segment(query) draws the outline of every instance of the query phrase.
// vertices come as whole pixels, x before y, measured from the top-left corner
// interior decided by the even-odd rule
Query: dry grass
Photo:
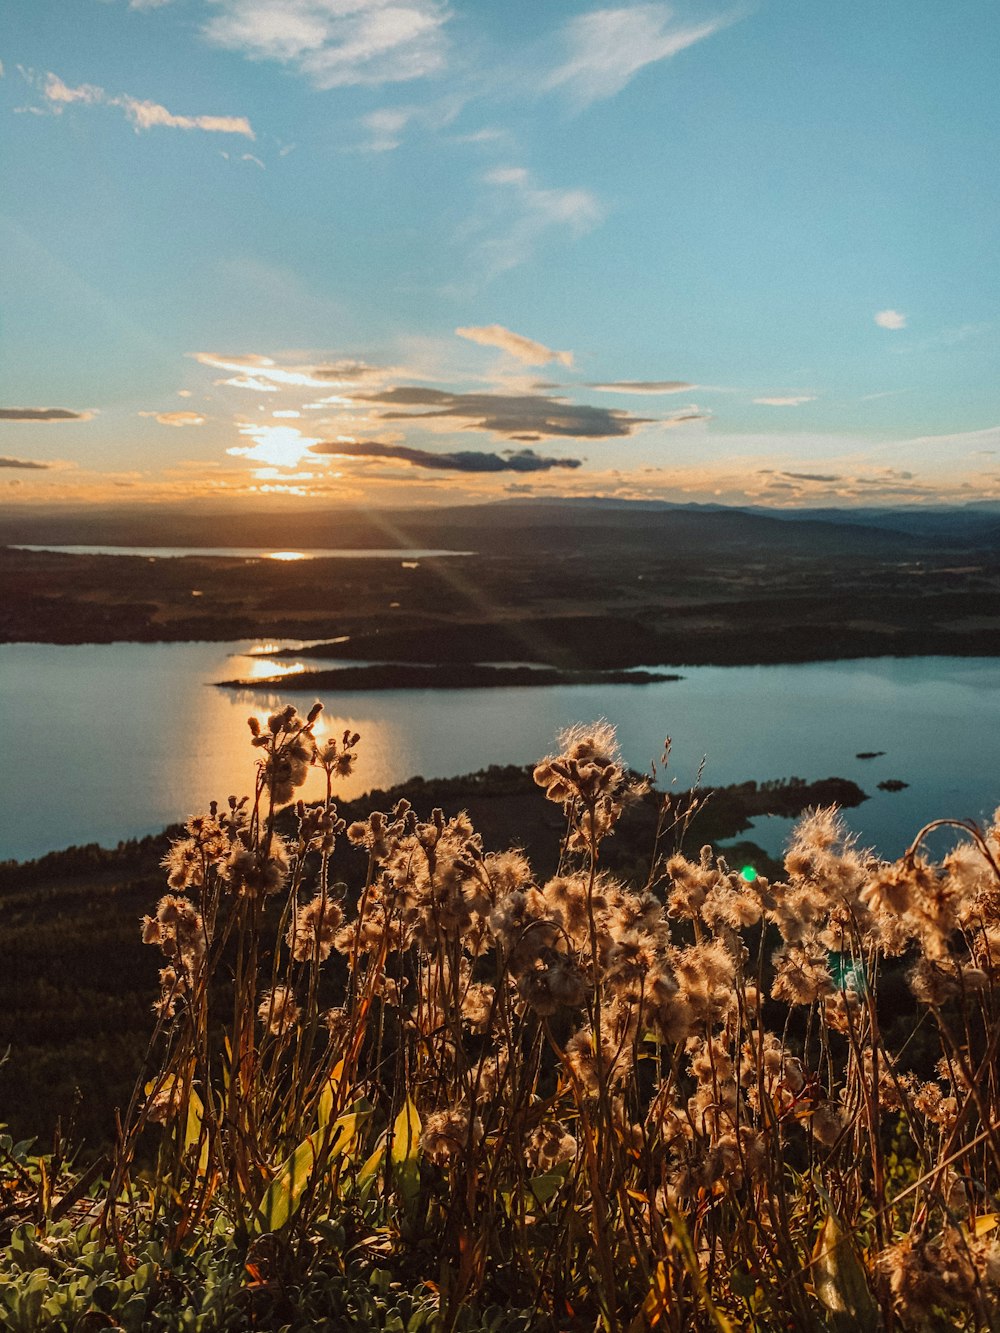
[[[462,813],[420,821],[405,804],[345,829],[329,796],[337,777],[352,768],[357,736],[320,746],[313,737],[319,706],[305,719],[289,707],[251,737],[261,756],[255,797],[193,819],[166,861],[169,890],[143,925],[144,939],[164,954],[153,1047],[160,1073],[136,1089],[100,1208],[100,1226],[123,1271],[154,1233],[172,1256],[224,1231],[241,1256],[243,1286],[308,1283],[310,1272],[383,1273],[424,1299],[421,1327],[484,1328],[488,1306],[517,1308],[524,1328],[639,1329],[1000,1329],[1000,1079],[1000,829],[958,824],[954,848],[939,865],[923,858],[922,833],[899,863],[884,864],[850,843],[831,809],[809,815],[796,830],[779,884],[732,869],[706,849],[693,859],[659,850],[684,814],[667,806],[646,884],[626,886],[602,870],[601,847],[638,792],[606,725],[575,729],[536,770],[536,782],[566,815],[559,873],[540,884],[520,851],[487,851]],[[297,810],[297,832],[281,837],[275,819],[315,763],[327,771],[327,801]],[[364,889],[353,895],[333,875],[339,856],[367,858]],[[153,1143],[155,1171],[139,1167]]]

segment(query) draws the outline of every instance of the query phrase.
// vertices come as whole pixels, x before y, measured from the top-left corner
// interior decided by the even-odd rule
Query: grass
[[[52,1154],[0,1140],[0,1182],[7,1239],[0,1290],[11,1328],[565,1330],[1000,1329],[1000,1065],[1000,829],[953,823],[954,847],[939,865],[925,858],[922,831],[901,861],[886,865],[850,843],[833,809],[816,810],[797,826],[779,878],[741,871],[710,851],[675,850],[698,825],[697,798],[658,797],[645,861],[611,872],[621,827],[652,800],[624,765],[607,725],[575,729],[533,775],[559,823],[546,873],[536,875],[522,850],[490,851],[461,812],[419,818],[405,801],[347,824],[332,801],[335,781],[354,766],[357,736],[317,740],[318,706],[305,718],[289,706],[250,736],[261,757],[254,796],[194,817],[164,858],[168,889],[144,918],[143,937],[160,962],[146,1063],[108,1154],[83,1175],[58,1141]],[[326,771],[327,800],[306,808],[294,796],[311,765]]]

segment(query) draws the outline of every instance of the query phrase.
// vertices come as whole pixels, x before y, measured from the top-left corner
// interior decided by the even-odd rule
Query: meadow
[[[654,793],[622,761],[608,724],[576,728],[534,769],[535,800],[550,812],[548,851],[497,848],[476,831],[457,789],[447,807],[418,812],[407,800],[346,820],[332,792],[364,753],[357,734],[316,741],[319,704],[303,717],[290,705],[249,726],[259,763],[255,792],[194,815],[163,855],[164,885],[148,899],[140,929],[151,960],[147,1051],[107,1153],[87,1162],[59,1135],[51,1153],[7,1135],[0,1144],[4,1252],[0,1290],[10,1328],[471,1330],[986,1329],[1000,1328],[1000,1089],[997,1078],[1000,923],[1000,828],[946,821],[950,851],[932,860],[923,829],[898,863],[883,863],[853,844],[828,805],[802,818],[781,865],[731,864],[697,836],[704,796]],[[644,824],[645,856],[616,856],[631,818]],[[315,768],[325,776],[326,799],[306,806],[295,795]]]

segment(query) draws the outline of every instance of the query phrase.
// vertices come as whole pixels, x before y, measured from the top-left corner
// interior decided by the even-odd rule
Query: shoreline
[[[968,639],[923,634],[917,641],[892,644],[864,642],[832,652],[828,645],[806,646],[801,643],[782,651],[782,645],[770,644],[767,651],[747,649],[744,643],[722,646],[715,651],[681,653],[661,660],[637,655],[632,660],[618,664],[614,671],[591,667],[577,658],[576,664],[549,668],[568,675],[593,674],[594,682],[545,679],[547,684],[586,683],[643,683],[634,678],[641,671],[656,673],[655,681],[682,679],[675,670],[710,667],[789,666],[829,663],[930,658],[980,658],[1000,661],[1000,635],[991,630]],[[0,647],[106,647],[116,645],[230,644],[260,640],[286,640],[301,637],[294,632],[245,627],[242,631],[214,636],[185,634],[166,635],[81,637],[76,635],[17,637],[0,635]],[[292,674],[270,678],[212,682],[220,686],[251,688],[266,686],[278,689],[294,678]],[[314,655],[331,661],[341,657],[356,662],[358,654],[309,653],[309,644],[302,648],[285,648],[261,655],[275,658]],[[413,660],[402,657],[379,663],[400,667],[482,666],[479,662]],[[527,659],[523,656],[508,664],[499,659],[489,659],[497,671],[514,671]],[[528,668],[539,675],[538,669],[549,665],[541,662]],[[611,674],[621,674],[621,681],[609,680]],[[378,689],[375,685],[344,687]],[[371,654],[378,662],[381,655]]]
[[[437,805],[483,812],[491,806],[494,814],[485,825],[497,840],[514,837],[527,813],[529,828],[547,838],[552,828],[563,827],[554,817],[532,777],[534,765],[504,764],[446,778],[427,778],[417,775],[386,788],[376,786],[349,800],[334,799],[340,813],[352,820],[364,818],[373,810],[391,808],[403,797],[418,807]],[[816,805],[832,805],[849,810],[872,798],[853,780],[835,776],[809,781],[792,776],[773,779],[748,779],[732,784],[704,786],[671,793],[675,801],[697,792],[701,803],[689,831],[691,841],[727,842],[752,829],[752,820],[766,816],[797,817]],[[158,868],[162,849],[171,838],[184,835],[183,817],[169,824],[119,840],[115,846],[101,842],[73,843],[23,859],[0,859],[0,908],[6,891],[14,886],[50,877],[86,877],[107,864],[128,865],[145,859]],[[656,824],[655,810],[667,792],[655,787],[630,812],[630,832],[616,846],[642,839]],[[293,817],[295,802],[283,808],[282,820]]]

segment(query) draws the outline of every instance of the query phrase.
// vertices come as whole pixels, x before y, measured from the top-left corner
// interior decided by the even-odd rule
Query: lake
[[[683,789],[693,783],[703,756],[705,784],[796,776],[809,780],[833,775],[855,779],[873,798],[846,817],[867,844],[897,856],[923,822],[945,815],[985,819],[1000,802],[1000,658],[918,658],[770,666],[680,668],[683,680],[646,686],[579,686],[326,695],[328,729],[335,735],[348,726],[362,733],[357,774],[340,788],[345,798],[418,775],[449,777],[497,763],[528,763],[552,751],[560,728],[604,716],[617,725],[626,760],[641,770],[660,757],[665,736],[673,741],[669,773]],[[291,700],[306,712],[314,696],[251,689],[235,692],[211,687],[223,678],[272,676],[303,667],[301,662],[259,655],[288,645],[248,642],[223,644],[0,645],[0,690],[8,756],[1,775],[0,858],[24,859],[75,843],[105,843],[152,832],[208,804],[252,789],[254,757],[245,720]],[[760,820],[752,836],[771,851],[781,847],[787,823]],[[900,793],[877,792],[877,782],[895,777],[911,785]],[[861,751],[886,751],[883,758],[858,760]]]
[[[95,545],[50,545],[16,544],[11,549],[34,552],[47,552],[77,555],[130,556],[151,559],[172,559],[189,557],[239,559],[267,559],[284,562],[320,559],[393,559],[406,560],[473,555],[468,551],[410,548],[321,548],[301,550],[278,550],[266,547],[179,547]]]

